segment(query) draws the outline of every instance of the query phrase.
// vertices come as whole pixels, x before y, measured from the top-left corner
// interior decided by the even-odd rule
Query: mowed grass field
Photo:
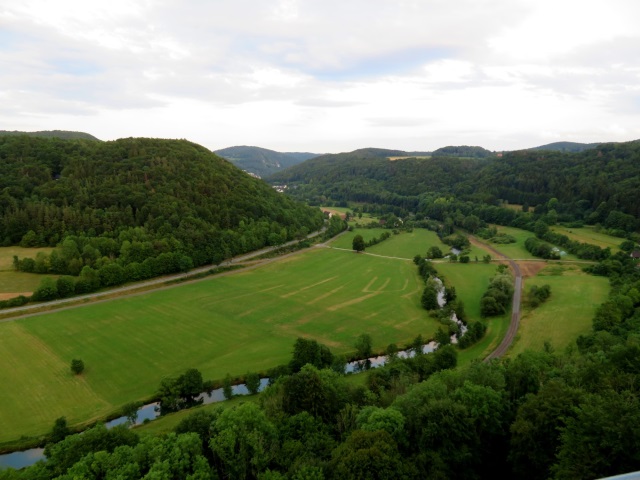
[[[378,238],[385,232],[390,233],[391,237],[374,246],[366,248],[365,252],[378,255],[404,258],[411,260],[418,254],[424,256],[428,248],[432,246],[438,246],[445,254],[449,252],[450,247],[446,244],[442,243],[436,233],[427,229],[417,228],[410,232],[401,231],[398,235],[393,235],[392,230],[381,228],[357,228],[352,231],[345,233],[330,243],[330,246],[338,248],[352,249],[353,238],[357,235],[361,235],[366,242],[374,238]]]
[[[5,365],[0,371],[0,426],[0,443],[49,431],[56,417],[65,416],[72,425],[106,416],[127,402],[152,397],[163,377],[179,374],[191,367],[199,368],[206,379],[220,380],[228,373],[237,377],[249,371],[260,371],[289,361],[294,341],[299,336],[315,339],[329,346],[334,353],[352,354],[355,337],[366,332],[372,336],[375,350],[383,350],[388,343],[406,344],[418,334],[430,339],[439,325],[428,317],[420,305],[422,282],[412,261],[383,258],[330,249],[316,248],[256,269],[141,295],[0,323],[0,355]],[[76,378],[70,374],[69,365],[72,358],[81,358],[87,367],[84,373]]]
[[[551,288],[551,297],[544,303],[534,309],[529,308],[523,303],[522,316],[518,334],[509,355],[516,355],[527,349],[542,350],[546,340],[557,350],[562,350],[574,342],[579,335],[590,333],[592,326],[592,321],[596,308],[606,300],[609,290],[609,282],[607,278],[588,275],[575,266],[561,266],[557,265],[545,268],[535,277],[526,279],[523,292],[523,301],[526,297],[526,293],[531,286],[549,284]]]

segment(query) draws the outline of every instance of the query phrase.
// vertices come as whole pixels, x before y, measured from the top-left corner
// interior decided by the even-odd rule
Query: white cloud
[[[0,7],[0,70],[1,129],[61,129],[83,130],[105,139],[137,135],[187,138],[215,149],[238,144],[255,144],[279,150],[336,151],[375,146],[412,150],[432,149],[447,144],[478,144],[494,149],[519,148],[541,143],[550,137],[581,141],[626,140],[640,137],[638,127],[640,71],[636,53],[640,35],[633,22],[640,17],[640,4],[632,0],[459,0],[454,5],[443,0],[349,0],[280,0],[272,3],[253,0],[167,0],[159,1],[113,0],[107,2],[24,0]]]

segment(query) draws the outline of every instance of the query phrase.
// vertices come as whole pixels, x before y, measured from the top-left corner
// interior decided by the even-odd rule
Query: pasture
[[[0,443],[49,431],[56,417],[66,416],[70,424],[78,424],[108,415],[128,402],[153,396],[162,378],[178,374],[191,367],[199,368],[206,379],[221,379],[228,373],[237,377],[249,371],[261,371],[289,361],[294,340],[300,335],[327,344],[336,354],[351,354],[355,337],[365,332],[372,336],[375,350],[382,351],[388,343],[406,344],[418,334],[431,338],[439,326],[420,307],[422,283],[411,261],[384,258],[331,249],[315,248],[309,251],[255,269],[140,295],[30,317],[0,324],[0,354],[8,367],[0,371],[0,384],[7,386],[0,395]],[[86,366],[85,373],[75,378],[68,369],[72,358],[81,358]]]
[[[411,260],[418,254],[424,256],[428,248],[432,246],[438,246],[445,254],[449,252],[450,247],[446,244],[442,243],[436,233],[427,229],[417,228],[410,232],[402,231],[397,235],[393,235],[392,230],[381,228],[373,228],[359,229],[357,228],[352,231],[345,233],[330,243],[330,246],[338,248],[352,249],[353,238],[357,235],[361,235],[366,242],[374,238],[378,238],[385,232],[390,233],[391,237],[384,241],[371,247],[367,247],[365,252],[378,255],[404,258]]]
[[[549,228],[553,231],[567,236],[569,239],[583,243],[586,243],[598,246],[602,248],[610,247],[613,254],[620,250],[619,245],[625,240],[623,239],[598,232],[591,226],[586,226],[579,228],[571,228],[558,225]]]
[[[513,259],[537,259],[532,254],[527,251],[524,244],[528,237],[535,237],[535,233],[524,230],[518,228],[495,225],[499,233],[507,233],[516,239],[516,243],[506,244],[496,244],[483,240],[484,241],[492,246],[497,250],[503,253],[507,256]],[[577,256],[570,254],[562,256],[562,260],[576,260]]]
[[[523,303],[530,286],[549,284],[551,288],[551,297],[544,303],[534,309],[528,308],[524,302],[518,335],[508,355],[516,355],[527,349],[542,350],[546,340],[557,350],[562,350],[574,342],[580,334],[586,334],[591,331],[592,321],[596,308],[607,299],[609,288],[608,278],[588,275],[575,266],[555,265],[544,269],[535,277],[526,279],[523,292]]]
[[[23,294],[30,295],[39,286],[42,279],[42,275],[20,272],[15,271],[13,267],[13,257],[17,256],[20,258],[35,258],[39,252],[49,253],[52,249],[48,247],[44,248],[26,248],[14,246],[12,247],[0,247],[0,300],[2,300]]]

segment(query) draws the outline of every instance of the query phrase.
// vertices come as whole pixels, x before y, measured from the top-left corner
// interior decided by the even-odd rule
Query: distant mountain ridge
[[[216,154],[226,159],[238,167],[246,171],[262,177],[267,176],[289,167],[303,162],[309,159],[319,156],[320,154],[305,152],[279,152],[259,147],[251,146],[234,146],[215,151]]]
[[[82,139],[86,140],[101,141],[94,136],[84,132],[80,132],[60,130],[53,130],[29,132],[21,131],[16,131],[0,130],[0,136],[12,136],[25,135],[33,137],[48,138],[56,138],[68,140]]]
[[[528,150],[543,150],[556,151],[568,153],[576,153],[581,152],[595,148],[602,143],[585,143],[571,142],[561,141],[527,149]]]

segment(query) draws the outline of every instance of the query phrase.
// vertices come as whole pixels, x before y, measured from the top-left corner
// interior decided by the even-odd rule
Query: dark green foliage
[[[423,307],[427,310],[434,310],[439,308],[438,299],[438,286],[435,282],[429,281],[425,286],[421,298],[421,303]]]
[[[53,443],[61,442],[65,438],[71,433],[67,425],[66,417],[60,417],[56,419],[51,433],[48,439]]]
[[[372,339],[369,334],[363,333],[356,340],[354,345],[356,349],[356,357],[359,359],[366,359],[372,356],[373,352],[372,347]]]
[[[365,242],[362,236],[358,234],[359,235],[355,235],[352,242],[352,246],[353,250],[357,252],[361,252],[365,250],[366,246]]]
[[[233,396],[233,380],[229,373],[224,377],[222,389],[223,389],[223,394],[226,400],[230,400]]]
[[[367,431],[357,430],[350,435],[347,440],[334,451],[331,466],[333,475],[329,478],[362,480],[371,479],[383,480],[387,479],[392,480],[406,478],[407,466],[403,461],[395,441],[386,431]]]
[[[426,253],[426,258],[429,259],[436,259],[443,258],[443,254],[441,250],[438,246],[430,246]]]
[[[486,332],[487,327],[485,323],[481,321],[474,321],[476,322],[471,322],[468,326],[467,332],[461,337],[458,338],[458,344],[459,348],[464,349],[474,344],[478,341],[483,338]]]
[[[94,142],[36,138],[23,136],[0,137],[0,189],[4,192],[0,206],[0,240],[6,245],[21,243],[30,246],[60,245],[51,255],[41,254],[35,260],[17,259],[13,264],[21,271],[77,276],[84,268],[91,268],[98,273],[90,282],[83,278],[75,288],[77,293],[169,273],[185,271],[193,267],[219,262],[234,255],[295,239],[319,229],[323,222],[322,212],[292,201],[262,182],[247,175],[202,147],[186,141],[143,139],[126,139],[113,142]]]
[[[247,373],[245,376],[245,383],[248,391],[251,395],[255,395],[259,391],[260,385],[260,376],[256,373]]]
[[[534,237],[529,237],[525,242],[525,248],[533,255],[541,258],[548,259],[560,259],[561,257],[559,252],[553,246]]]
[[[56,280],[50,277],[44,277],[41,281],[40,286],[33,292],[32,299],[35,301],[44,301],[53,300],[58,298],[58,288]]]
[[[325,368],[330,367],[333,361],[333,356],[330,350],[324,345],[320,344],[314,340],[309,340],[299,337],[294,344],[294,349],[292,359],[289,364],[290,370],[294,373],[300,371],[305,364],[310,364],[318,368]]]
[[[82,374],[85,368],[84,362],[80,359],[72,359],[70,366],[71,372],[76,375]]]
[[[500,315],[506,312],[512,298],[513,292],[513,283],[510,275],[503,273],[497,273],[491,280],[487,290],[481,300],[481,313],[483,317],[487,317],[491,316]],[[503,271],[499,267],[498,272]]]
[[[495,156],[494,153],[480,146],[468,146],[448,146],[436,149],[431,155],[434,157],[455,157],[478,158],[485,158]]]
[[[162,414],[168,413],[193,406],[202,402],[202,400],[198,401],[194,398],[204,391],[204,383],[201,373],[196,369],[191,368],[184,372],[185,373],[176,378],[166,378],[161,382],[158,394],[160,401],[160,409]]]
[[[546,284],[539,287],[535,285],[532,285],[526,295],[527,302],[530,306],[534,308],[545,302],[549,298],[551,294],[551,287],[547,284]]]

